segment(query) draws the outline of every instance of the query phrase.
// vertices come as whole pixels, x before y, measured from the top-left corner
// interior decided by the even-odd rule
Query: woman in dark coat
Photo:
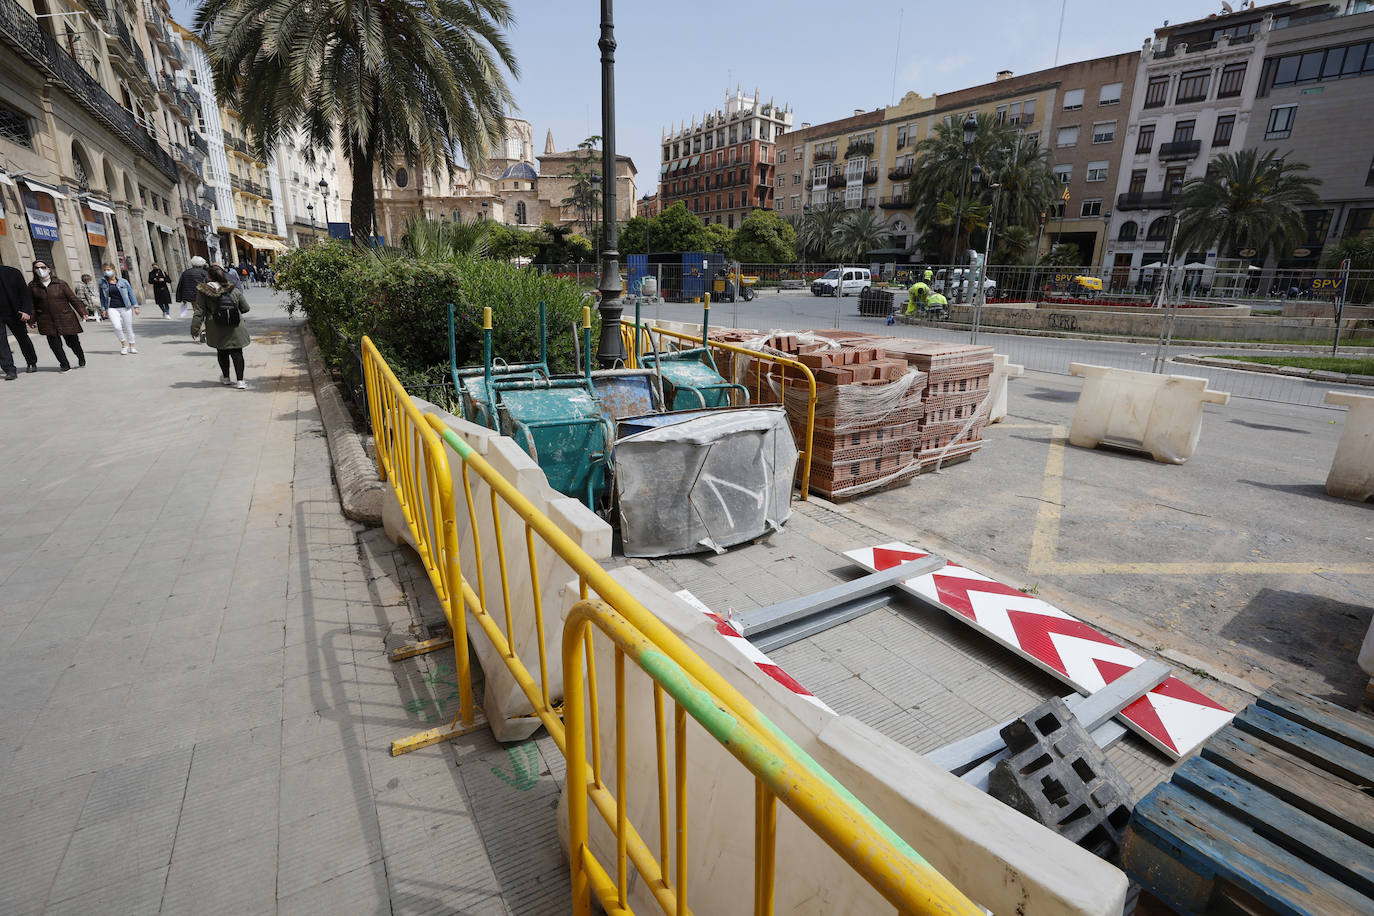
[[[238,389],[247,389],[243,376],[245,364],[243,349],[250,344],[250,336],[242,315],[250,310],[243,292],[229,282],[226,270],[218,265],[211,265],[208,269],[209,280],[197,286],[197,294],[190,331],[193,340],[201,339],[203,330],[205,343],[216,350],[221,373],[221,383],[226,386],[233,385]],[[226,310],[230,313],[230,324],[219,320]],[[237,377],[237,382],[231,381],[230,374],[231,363]]]
[[[78,360],[78,367],[85,367],[86,361],[79,336],[83,329],[84,303],[64,280],[52,276],[50,267],[43,260],[35,260],[33,267],[33,278],[29,287],[33,303],[32,317],[39,333],[45,335],[63,373],[72,368],[63,347],[64,340]]]
[[[170,285],[171,281],[168,276],[157,264],[153,264],[147,279],[149,284],[153,286],[155,302],[161,310],[165,318],[170,318],[170,306],[172,301]]]

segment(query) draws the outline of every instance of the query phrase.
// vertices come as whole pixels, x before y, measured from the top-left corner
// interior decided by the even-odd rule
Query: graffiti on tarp
[[[1078,331],[1077,325],[1076,316],[1069,314],[1051,314],[1048,319],[1050,328],[1055,329],[1071,331]]]

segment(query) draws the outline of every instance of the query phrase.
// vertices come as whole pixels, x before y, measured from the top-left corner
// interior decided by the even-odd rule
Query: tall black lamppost
[[[615,43],[612,0],[601,0],[601,33],[598,43],[601,54],[602,102],[602,219],[605,237],[601,260],[600,301],[599,307],[601,330],[597,356],[602,368],[610,368],[625,358],[621,338],[620,323],[622,312],[621,297],[623,290],[618,263],[616,215],[616,171],[614,60]]]
[[[952,266],[957,266],[959,262],[958,251],[958,241],[961,229],[962,211],[965,189],[969,176],[973,145],[976,139],[978,124],[975,116],[971,113],[962,125],[964,150],[963,159],[963,170],[961,179],[956,212],[955,230],[950,262]]]
[[[322,178],[318,183],[322,200],[322,212],[324,221],[326,225],[326,235],[328,235],[328,229],[329,225],[327,203],[327,194],[328,186],[326,181]]]
[[[313,203],[308,203],[306,206],[309,216],[312,230],[311,237],[311,244],[318,243],[318,239],[316,235],[316,225],[314,215],[314,207]]]

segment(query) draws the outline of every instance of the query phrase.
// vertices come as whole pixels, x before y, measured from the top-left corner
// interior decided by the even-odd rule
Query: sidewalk
[[[139,355],[122,357],[108,324],[86,324],[87,367],[61,375],[40,341],[40,373],[0,384],[0,434],[6,466],[0,489],[0,736],[0,911],[11,913],[563,912],[567,878],[552,816],[563,765],[541,742],[502,748],[485,732],[393,760],[388,743],[425,725],[436,713],[404,698],[398,676],[444,682],[443,660],[437,655],[397,673],[386,659],[384,639],[404,640],[428,592],[377,531],[365,532],[342,516],[298,334],[270,292],[250,289],[248,391],[222,388],[213,352],[188,338],[189,319],[139,318]]]

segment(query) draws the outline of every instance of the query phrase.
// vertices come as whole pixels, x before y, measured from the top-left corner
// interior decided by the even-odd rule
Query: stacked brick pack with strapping
[[[993,366],[993,347],[914,340],[888,340],[885,345],[889,353],[907,360],[914,367],[926,373],[925,412],[920,429],[919,460],[923,470],[967,459],[981,447],[983,430],[987,419],[987,403]]]
[[[796,359],[811,370],[818,384],[809,490],[828,498],[844,498],[909,480],[921,472],[917,455],[925,373],[911,369],[904,359],[887,355],[879,340],[821,331],[773,334],[765,340],[741,341],[747,345]],[[802,384],[789,384],[783,391],[783,400],[798,443],[805,442],[808,389]],[[732,378],[754,391],[768,378],[777,383],[779,371],[757,360],[745,365],[731,363]]]

